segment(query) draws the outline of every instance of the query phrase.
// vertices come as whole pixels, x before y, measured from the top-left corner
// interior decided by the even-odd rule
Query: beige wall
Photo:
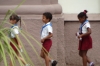
[[[59,4],[61,5],[63,9],[63,13],[70,13],[68,14],[74,13],[78,13],[84,10],[85,9],[86,9],[90,12],[88,13],[100,13],[100,0],[58,0]]]
[[[64,42],[64,19],[60,16],[62,15],[54,15],[52,22],[53,28],[53,35],[52,42],[53,42],[52,46],[50,50],[50,57],[51,57],[56,60],[58,61],[58,65],[56,66],[66,66],[65,59],[65,52],[64,45],[65,47]],[[29,40],[35,48],[38,53],[39,57],[40,57],[41,48],[43,47],[39,46],[42,45],[40,41],[40,34],[41,28],[43,24],[42,19],[41,20],[42,16],[40,15],[20,15],[22,19],[24,22],[24,24],[22,21],[22,30],[26,31],[26,29],[28,33],[37,40],[40,44],[40,45],[37,44],[36,41],[32,40],[33,39],[28,38]],[[20,38],[22,41],[24,46],[27,51],[29,56],[34,64],[34,66],[45,66],[45,63],[43,59],[41,57],[39,60],[36,54],[34,50],[33,52],[32,46],[29,45],[29,44],[24,37],[23,38],[21,34],[20,33]],[[0,22],[3,20],[4,16],[2,15],[0,15]],[[0,66],[4,66],[3,60],[0,65]],[[40,61],[41,58],[42,60],[41,59],[42,64],[38,61]],[[5,24],[3,25],[8,25],[9,24]],[[20,64],[17,62],[16,60],[17,64]],[[61,26],[63,27],[58,27]],[[9,58],[8,61],[9,63]],[[9,26],[5,26],[7,27]]]
[[[83,66],[82,63],[82,59],[79,55],[78,47],[79,45],[78,40],[76,38],[75,33],[77,32],[80,25],[80,23],[78,22],[72,22],[68,21],[70,22],[65,22],[65,28],[64,26],[65,31],[64,29],[65,33],[64,36],[65,34],[65,47],[66,61],[66,65],[69,66]],[[89,50],[87,54],[91,61],[93,61],[95,64],[95,66],[100,66],[100,51],[99,53],[100,47],[100,38],[99,40],[100,36],[99,33],[100,35],[100,29],[99,31],[100,27],[99,24],[100,26],[100,22],[90,22],[91,26],[92,32],[91,36],[93,41],[93,48]]]
[[[58,2],[58,0],[25,0],[24,6],[25,5],[36,5],[49,4],[57,4]],[[6,0],[0,0],[0,5],[17,5],[22,1],[24,0],[10,0],[4,1]]]
[[[58,4],[58,0],[25,0],[23,4],[16,10],[16,13],[21,14],[28,14],[29,16],[29,14],[33,15],[31,14],[35,15],[33,14],[37,15],[38,14],[39,15],[44,13],[45,12],[51,12],[53,14],[61,14],[62,12],[62,7]],[[22,2],[20,1],[24,1],[22,0],[0,0],[0,14],[4,14],[10,9],[15,9],[13,8],[18,7],[16,6]]]
[[[50,55],[59,62],[57,66],[82,66],[82,62],[80,56],[79,58],[77,47],[78,49],[78,42],[75,38],[75,32],[77,31],[79,24],[78,22],[70,22],[71,21],[77,21],[77,14],[71,14],[74,13],[79,13],[79,12],[84,10],[85,9],[84,2],[85,3],[87,3],[86,6],[88,5],[90,7],[87,7],[90,13],[94,13],[99,13],[98,4],[96,3],[99,3],[99,0],[87,0],[82,1],[84,0],[59,0],[59,3],[62,5],[63,9],[63,13],[67,13],[70,15],[64,15],[63,17],[60,15],[62,11],[61,8],[62,7],[58,4],[57,3],[58,0],[48,0],[50,1],[42,0],[36,0],[38,1],[32,0],[26,0],[29,2],[25,2],[18,10],[17,13],[20,14],[20,15],[24,21],[27,27],[28,31],[36,40],[40,42],[40,31],[41,27],[43,24],[41,18],[42,17],[41,14],[46,11],[49,11],[53,13],[54,15],[52,22],[53,23],[54,33],[53,33],[54,35],[52,39],[53,41],[53,45],[50,51]],[[92,28],[93,47],[94,48],[90,50],[88,54],[92,61],[96,63],[96,66],[99,66],[100,64],[100,59],[99,54],[100,56],[99,49],[100,42],[99,38],[100,30],[98,29],[100,24],[99,22],[91,22]],[[0,18],[0,22],[3,19],[5,14],[8,9],[16,7],[15,6],[17,2],[18,4],[20,0],[9,0],[10,2],[6,1],[6,3],[4,0],[0,0]],[[26,40],[21,37],[25,47],[28,52],[30,56],[30,57],[35,65],[36,66],[41,66],[34,51],[33,52],[29,52],[32,50],[26,41]],[[33,45],[36,49],[38,53],[39,54],[40,54],[41,48],[36,43],[36,42],[30,39]],[[100,15],[98,14],[96,15],[98,16],[92,15],[88,15],[90,16],[89,19],[92,20],[98,20],[97,17],[100,17]],[[80,7],[80,4],[84,7],[83,9]],[[65,26],[64,23],[64,19],[69,22],[65,22]],[[22,24],[23,29],[25,28],[24,24]],[[4,66],[2,62],[1,65],[2,66]],[[77,4],[77,1],[79,3],[81,3],[79,4]],[[91,8],[94,7],[95,5],[95,8]],[[15,3],[11,3],[11,2],[13,2]],[[75,8],[78,7],[78,9]],[[89,3],[91,2],[92,4]],[[43,5],[46,4],[48,5]],[[74,9],[73,7],[74,4]],[[31,9],[26,9],[29,8]],[[10,5],[12,4],[12,6]],[[42,9],[43,7],[43,11]],[[71,3],[73,4],[70,4]],[[38,14],[40,15],[37,15]]]
[[[40,33],[41,27],[43,24],[42,20],[41,17],[42,19],[42,14],[45,12],[51,12],[54,16],[52,21],[54,30],[54,35],[52,39],[53,40],[53,44],[51,49],[50,52],[50,56],[52,56],[52,58],[58,61],[58,66],[66,66],[65,59],[65,51],[63,47],[64,47],[64,20],[61,15],[62,11],[62,9],[60,5],[58,4],[58,0],[25,0],[27,1],[16,10],[16,13],[21,16],[22,20],[23,19],[26,26],[28,30],[28,31],[30,34],[31,35],[40,43]],[[0,22],[2,21],[6,13],[9,9],[14,9],[21,0],[11,0],[7,1],[9,0],[3,1],[5,0],[0,0]],[[38,58],[37,57],[35,52],[31,50],[33,49],[30,47],[28,42],[26,42],[25,38],[24,38],[21,36],[20,35],[22,42],[23,40],[23,43],[29,55],[32,60],[32,61],[35,65],[36,66],[41,66],[43,64],[44,66],[45,62],[44,64],[42,60],[42,64],[40,63]],[[36,42],[31,39],[29,39],[32,43],[39,55],[40,55],[41,47],[39,46],[38,45]],[[22,29],[25,30],[24,28],[26,27],[24,25],[23,27],[24,23],[23,25],[22,23]],[[4,66],[2,61],[1,66]],[[58,27],[61,26],[63,27]],[[60,39],[61,38],[63,39]],[[62,49],[59,49],[60,48]]]

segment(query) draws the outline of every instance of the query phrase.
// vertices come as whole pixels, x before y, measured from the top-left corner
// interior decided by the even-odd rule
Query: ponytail
[[[85,15],[88,11],[86,10],[84,10]]]
[[[21,17],[15,14],[12,14],[9,19],[12,20],[16,20],[16,22],[20,21],[20,29],[21,27]]]
[[[87,13],[89,11],[85,10],[84,11],[79,13],[77,16],[79,18],[83,18],[85,15],[86,20],[88,18]]]
[[[20,25],[20,29],[21,27],[21,17],[19,17]]]

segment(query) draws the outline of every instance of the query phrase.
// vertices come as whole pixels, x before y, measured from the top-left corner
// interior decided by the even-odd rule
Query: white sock
[[[31,66],[28,64],[26,64],[26,66]]]
[[[93,66],[91,65],[95,63],[92,62],[88,65]]]
[[[54,60],[51,60],[51,62],[52,64]]]

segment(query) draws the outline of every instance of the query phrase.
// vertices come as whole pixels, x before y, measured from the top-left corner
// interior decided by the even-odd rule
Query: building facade
[[[99,35],[100,31],[99,30],[100,26],[99,28],[100,20],[100,0],[58,0],[59,3],[62,7],[62,14],[65,22],[64,29],[65,49],[66,60],[64,61],[66,61],[66,65],[69,66],[82,66],[82,59],[79,57],[78,52],[78,40],[75,39],[75,34],[78,30],[80,23],[79,23],[77,18],[77,14],[85,10],[85,9],[88,10],[87,16],[88,14],[88,20],[90,21],[92,32],[91,37],[92,35],[93,44],[93,48],[88,51],[88,55],[90,59],[94,62],[96,66],[99,66],[100,64],[99,57],[98,55],[100,54],[98,50],[100,50],[99,47],[100,40],[99,39],[100,36]]]
[[[78,52],[78,40],[76,40],[75,35],[75,34],[78,30],[80,23],[79,23],[77,18],[77,14],[85,9],[86,9],[90,12],[88,14],[92,29],[93,47],[94,48],[90,50],[88,54],[89,58],[91,58],[92,61],[95,62],[96,66],[99,66],[100,64],[100,59],[99,54],[100,56],[99,50],[100,50],[99,46],[100,41],[99,37],[100,32],[99,27],[100,29],[99,23],[100,25],[100,18],[99,20],[100,15],[99,0],[83,0],[85,1],[79,0],[74,0],[76,1],[70,0],[26,0],[23,5],[22,5],[15,11],[18,15],[22,17],[23,22],[22,23],[22,29],[26,31],[32,36],[40,43],[40,34],[41,26],[43,25],[42,18],[42,13],[45,12],[49,11],[50,12],[53,14],[53,21],[52,19],[54,34],[52,40],[53,40],[53,44],[51,49],[50,52],[50,56],[58,61],[58,65],[56,66],[82,66],[82,59],[79,57]],[[22,1],[20,0],[8,0],[0,0],[0,21],[2,21],[6,13],[9,9],[13,9]],[[41,66],[41,64],[37,58],[37,56],[35,52],[33,51],[32,50],[26,41],[22,36],[21,39],[26,49],[27,50],[30,57],[35,65],[36,66]],[[35,48],[38,53],[39,54],[40,54],[41,48],[36,42],[29,38],[31,42]],[[3,63],[0,64],[3,66]]]
[[[58,0],[58,3],[61,4],[63,12],[63,13],[67,13],[71,14],[74,13],[78,13],[84,10],[85,9],[89,11],[89,13],[98,13],[96,14],[100,13],[100,1],[98,0]]]

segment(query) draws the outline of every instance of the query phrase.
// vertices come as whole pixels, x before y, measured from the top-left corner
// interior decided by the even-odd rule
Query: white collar
[[[49,22],[44,25],[50,24],[50,22]]]

